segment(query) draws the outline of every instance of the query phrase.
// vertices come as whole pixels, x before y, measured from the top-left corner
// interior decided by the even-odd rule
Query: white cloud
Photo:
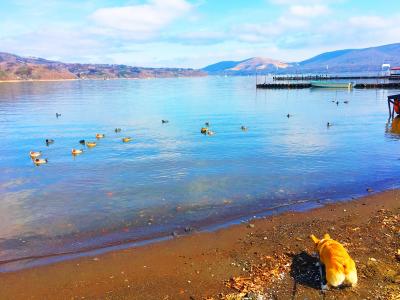
[[[97,29],[97,33],[117,35],[121,35],[135,39],[145,39],[153,37],[155,35],[166,26],[170,24],[174,21],[186,15],[192,10],[193,6],[185,0],[150,0],[145,4],[106,8],[102,8],[95,11],[90,17],[93,20],[101,27]]]
[[[357,27],[371,28],[375,29],[386,28],[391,28],[388,26],[393,26],[392,22],[389,17],[389,19],[378,16],[354,16],[356,17],[351,17],[349,20],[349,25]]]
[[[289,13],[292,15],[300,17],[316,17],[324,15],[328,13],[329,13],[329,9],[326,6],[322,5],[294,5],[289,7]]]

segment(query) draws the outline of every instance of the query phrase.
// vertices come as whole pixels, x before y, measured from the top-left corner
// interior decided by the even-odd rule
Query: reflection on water
[[[186,226],[203,227],[286,205],[302,202],[329,201],[363,194],[370,185],[377,190],[396,186],[399,145],[394,133],[398,134],[400,120],[394,119],[385,135],[385,124],[387,115],[386,90],[254,90],[255,78],[230,78],[210,77],[185,79],[86,81],[71,82],[0,84],[0,138],[1,142],[0,169],[0,260],[4,260],[86,249],[122,242],[162,236],[176,230],[182,232]],[[83,148],[79,140],[94,141],[96,133],[105,133],[106,137],[98,140],[95,148],[85,148],[83,155],[71,156],[71,148]],[[50,163],[38,167],[34,166],[28,155],[30,150],[41,151]],[[216,134],[212,136],[199,134],[206,121]],[[123,136],[132,136],[131,143],[122,143]],[[46,146],[45,139],[54,139],[54,143]],[[248,127],[247,131],[240,130],[242,125]],[[122,132],[115,132],[114,128],[122,128]],[[63,114],[58,118],[54,117],[57,112]],[[163,125],[162,118],[170,121]]]

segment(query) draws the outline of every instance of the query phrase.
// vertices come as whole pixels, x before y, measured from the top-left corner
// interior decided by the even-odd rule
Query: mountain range
[[[0,81],[19,80],[52,80],[75,79],[106,79],[127,78],[186,77],[213,75],[248,75],[261,74],[326,73],[343,73],[350,72],[355,73],[380,72],[383,64],[389,64],[393,66],[400,66],[400,43],[381,46],[359,49],[347,49],[323,53],[306,60],[298,62],[287,62],[275,59],[258,57],[251,58],[240,61],[223,61],[210,65],[198,70],[186,68],[155,68],[135,67],[118,64],[91,64],[67,63],[31,57],[23,57],[8,53],[0,52]]]
[[[400,66],[400,43],[360,49],[346,49],[323,53],[306,60],[298,62],[287,62],[266,58],[255,57],[240,61],[224,61],[204,67],[202,70],[213,75],[254,75],[256,71],[260,74],[276,73],[280,74],[297,73],[342,73],[351,72],[355,73],[360,72],[376,72],[381,71],[382,64],[389,64],[392,66]]]
[[[127,78],[136,79],[134,78],[176,77],[180,77],[203,76],[207,75],[204,71],[191,69],[175,68],[152,68],[134,67],[125,65],[107,64],[88,64],[66,63],[48,60],[42,58],[24,57],[8,53],[0,52],[0,81],[21,80],[57,80],[80,79],[106,79]]]

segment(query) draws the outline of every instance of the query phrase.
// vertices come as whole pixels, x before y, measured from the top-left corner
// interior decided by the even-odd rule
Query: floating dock
[[[396,77],[388,75],[382,76],[378,75],[374,76],[340,76],[318,75],[289,75],[285,76],[284,75],[280,76],[273,76],[273,80],[276,81],[301,81],[322,80],[350,80],[371,79],[379,79],[383,80],[392,79],[399,79],[399,77]]]
[[[312,87],[311,83],[265,83],[261,84],[257,84],[256,87],[262,89],[301,89],[310,88]],[[400,82],[391,82],[389,83],[358,83],[352,86],[352,88],[357,89],[400,89]]]

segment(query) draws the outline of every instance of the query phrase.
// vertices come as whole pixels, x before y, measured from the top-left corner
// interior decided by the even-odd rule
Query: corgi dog
[[[343,285],[349,285],[353,287],[357,284],[357,272],[355,263],[349,255],[345,248],[339,242],[332,239],[329,234],[325,234],[322,240],[320,240],[313,235],[310,236],[315,244],[317,252],[318,252],[320,261],[325,267],[326,279],[327,285],[323,285],[324,280],[322,272],[322,268],[320,265],[321,279],[322,282],[321,287],[323,289],[327,289],[328,285],[333,287],[337,287]]]

